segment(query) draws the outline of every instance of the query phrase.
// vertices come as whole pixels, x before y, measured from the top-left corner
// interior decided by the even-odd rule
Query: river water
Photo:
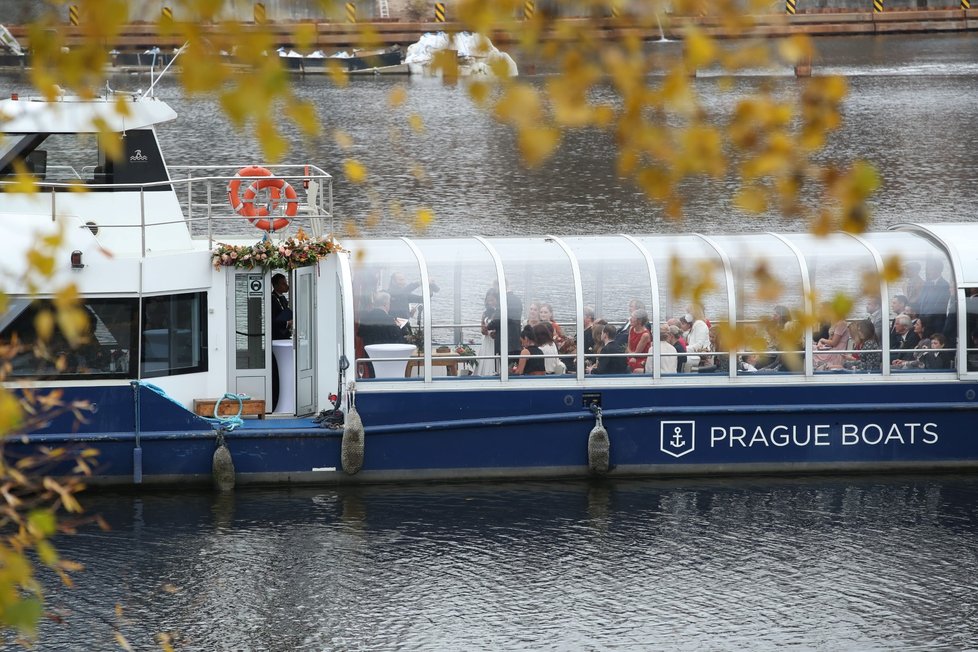
[[[432,486],[247,490],[219,498],[210,492],[90,493],[84,502],[114,526],[109,533],[90,528],[58,542],[64,554],[87,565],[72,590],[45,576],[53,619],[42,625],[40,650],[116,650],[116,629],[141,650],[155,649],[154,636],[169,632],[181,650],[523,649],[834,650],[978,650],[978,477],[917,476],[576,483],[520,483]],[[688,223],[672,223],[615,175],[611,138],[590,131],[569,134],[556,158],[538,171],[521,169],[512,134],[471,106],[462,86],[446,86],[434,80],[358,79],[340,93],[322,79],[306,78],[297,87],[321,109],[327,134],[312,141],[286,131],[295,148],[288,161],[310,160],[338,175],[347,154],[363,162],[371,173],[369,192],[337,178],[335,215],[368,235],[413,235],[411,224],[389,215],[370,225],[365,218],[377,206],[432,207],[437,235],[777,230],[802,230],[804,225],[768,217],[746,220],[730,212],[726,181],[689,187]],[[845,128],[831,140],[826,157],[871,159],[880,167],[885,185],[873,203],[876,229],[905,221],[970,221],[978,212],[978,186],[974,183],[978,137],[973,120],[978,89],[978,40],[971,35],[822,39],[814,74],[842,74],[850,84]],[[261,159],[252,138],[234,133],[210,101],[184,98],[165,80],[161,92],[181,116],[159,133],[170,164],[252,163]],[[736,78],[735,92],[772,78],[785,90],[797,83],[785,70]],[[729,106],[716,77],[707,72],[695,84],[709,101]],[[406,110],[391,111],[385,99],[397,84],[409,84]],[[340,150],[329,133],[338,128],[353,136],[352,154]],[[412,112],[424,116],[425,133],[408,130],[405,117]],[[0,76],[0,94],[23,88],[20,80]],[[113,83],[145,87],[146,80],[133,76]],[[409,172],[415,163],[426,171],[421,181]]]

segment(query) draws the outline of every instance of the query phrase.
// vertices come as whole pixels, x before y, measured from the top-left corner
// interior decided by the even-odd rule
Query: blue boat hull
[[[596,421],[587,404],[600,402],[610,442],[611,476],[957,469],[978,466],[978,436],[975,432],[977,383],[948,382],[852,385],[716,387],[649,387],[596,389],[515,387],[495,390],[410,391],[359,392],[356,405],[366,428],[364,466],[355,476],[343,473],[341,461],[342,431],[319,428],[309,419],[251,421],[226,435],[239,483],[324,483],[580,476],[589,474],[588,437]],[[137,446],[133,389],[124,386],[97,390],[98,413],[86,425],[60,419],[11,448],[43,445],[91,446],[100,450],[97,483],[131,484],[136,473],[133,461],[141,459],[143,483],[209,483],[217,436],[212,424],[146,388],[140,387],[140,423]]]

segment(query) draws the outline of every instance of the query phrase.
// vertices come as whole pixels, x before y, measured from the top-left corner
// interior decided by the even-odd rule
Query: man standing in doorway
[[[271,312],[272,328],[272,340],[292,339],[293,314],[289,304],[288,295],[290,288],[287,278],[284,274],[277,273],[272,276],[272,308]]]
[[[272,276],[271,329],[273,340],[291,340],[293,321],[293,313],[290,307],[287,295],[290,289],[287,277],[283,274],[277,273]],[[278,403],[279,393],[279,379],[278,366],[273,359],[272,366],[272,401],[271,410]]]

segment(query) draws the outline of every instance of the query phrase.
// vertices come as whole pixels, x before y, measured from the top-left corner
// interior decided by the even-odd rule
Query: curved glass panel
[[[897,371],[928,369],[947,369],[954,356],[948,351],[934,353],[932,348],[953,350],[957,342],[957,304],[954,291],[957,285],[950,262],[943,250],[924,237],[906,232],[871,233],[862,237],[879,252],[886,264],[899,265],[901,272],[900,278],[888,283],[890,312],[889,323],[882,326],[883,336],[888,337],[891,349],[892,370]],[[899,317],[902,312],[909,320]]]
[[[728,256],[733,276],[737,330],[736,364],[738,373],[753,373],[757,371],[803,372],[804,343],[799,340],[805,309],[804,286],[802,280],[802,266],[797,256],[785,242],[770,234],[746,234],[712,238]],[[729,351],[730,347],[720,342],[719,351]]]
[[[677,373],[686,373],[703,369],[719,370],[712,355],[696,355],[712,351],[708,329],[727,322],[730,311],[727,280],[722,260],[716,250],[705,240],[697,236],[643,236],[635,239],[652,255],[655,268],[660,315],[656,316],[660,324],[653,324],[653,331],[663,324],[678,327],[683,333],[683,343],[687,349],[687,355],[678,357]],[[708,326],[705,340],[702,325],[698,321]]]
[[[493,334],[487,327],[498,314],[498,281],[494,262],[488,250],[480,241],[473,239],[445,239],[441,240],[412,240],[421,253],[426,264],[432,291],[430,308],[433,376],[498,376],[498,361]],[[422,323],[419,314],[414,321],[415,325]],[[423,376],[419,367],[415,373]]]
[[[879,275],[875,258],[867,247],[855,238],[842,234],[820,237],[808,234],[794,234],[786,237],[805,255],[813,296],[813,308],[820,323],[813,331],[813,345],[816,350],[813,359],[815,372],[834,372],[846,369],[877,373],[881,371],[879,354],[867,355],[865,361],[857,351],[865,343],[868,351],[880,351],[879,336],[867,331],[856,333],[855,322],[868,319],[867,306],[879,301]]]
[[[573,273],[570,260],[559,244],[550,238],[494,238],[489,241],[502,259],[507,290],[511,297],[509,304],[511,313],[518,308],[522,325],[534,325],[546,320],[549,315],[557,346],[563,339],[575,339],[577,307]],[[509,314],[510,325],[507,345],[511,355],[518,356],[522,347],[516,327],[517,314]],[[546,373],[550,374],[558,372],[558,358],[555,350],[545,354]],[[563,361],[565,367],[567,363],[566,357]]]
[[[562,238],[577,259],[581,275],[586,327],[591,324],[592,319],[614,324],[618,327],[627,324],[629,315],[628,308],[630,301],[637,299],[645,305],[650,321],[653,321],[653,299],[650,274],[645,256],[630,240],[620,236],[602,237],[574,237]],[[594,363],[594,333],[588,330],[578,339],[577,346],[584,347],[588,362]]]
[[[411,357],[420,349],[413,345],[416,338],[418,307],[420,300],[420,266],[411,248],[402,240],[366,240],[349,243],[350,249],[356,253],[351,262],[354,299],[354,314],[356,342],[357,376],[361,378],[406,378]]]

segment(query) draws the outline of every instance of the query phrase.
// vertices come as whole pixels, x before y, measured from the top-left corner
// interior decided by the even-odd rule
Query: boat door
[[[295,409],[298,416],[310,414],[316,411],[316,351],[314,335],[316,331],[316,266],[297,268],[293,273],[292,284],[293,320],[293,341],[295,353]]]
[[[271,369],[270,326],[268,312],[271,299],[271,287],[269,274],[260,270],[229,270],[227,274],[228,284],[227,294],[228,322],[228,392],[244,394],[252,398],[266,400],[266,412],[271,412],[275,408],[271,404]]]

